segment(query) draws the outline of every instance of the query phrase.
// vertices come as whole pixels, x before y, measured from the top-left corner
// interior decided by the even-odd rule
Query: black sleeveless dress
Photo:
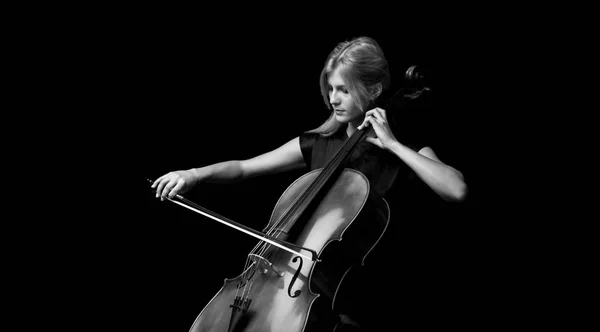
[[[417,193],[423,191],[424,185],[412,170],[396,155],[365,140],[358,145],[345,166],[359,171],[365,175],[371,184],[371,189],[386,200],[391,210],[388,227],[382,239],[370,254],[363,267],[345,280],[351,284],[352,294],[344,294],[344,299],[349,305],[343,309],[345,314],[361,324],[361,331],[379,330],[375,326],[382,326],[393,321],[393,313],[396,309],[393,304],[394,299],[402,296],[406,288],[400,285],[382,288],[381,277],[393,275],[394,263],[402,260],[402,246],[398,245],[406,236],[399,233],[409,233],[404,225],[418,223],[419,212],[415,204],[422,197]],[[343,126],[337,133],[327,137],[313,133],[302,133],[299,138],[301,149],[306,165],[310,171],[324,167],[340,148],[348,137]],[[410,143],[400,142],[417,152],[426,145],[419,142]]]
[[[365,140],[360,142],[350,158],[346,167],[358,170],[364,174],[371,184],[373,190],[382,197],[386,197],[394,189],[415,178],[415,173],[394,154],[375,145]],[[346,133],[345,128],[341,128],[337,133],[327,137],[313,133],[304,133],[299,136],[301,150],[307,167],[312,170],[324,167],[340,148],[348,137]],[[414,143],[402,143],[417,152],[424,146],[424,144]]]

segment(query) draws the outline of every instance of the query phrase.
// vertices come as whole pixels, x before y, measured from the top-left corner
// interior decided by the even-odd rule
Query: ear
[[[380,96],[382,92],[382,84],[380,83],[376,83],[371,89],[371,95],[373,100],[374,100]]]

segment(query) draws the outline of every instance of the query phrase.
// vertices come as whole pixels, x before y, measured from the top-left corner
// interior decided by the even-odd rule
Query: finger
[[[365,113],[365,116],[370,115],[375,112],[378,112],[382,114],[385,114],[385,109],[378,107],[376,107],[370,110]]]
[[[367,120],[369,117],[373,117],[373,110],[368,111],[366,114],[365,112],[364,120],[363,122]]]
[[[378,120],[375,115],[372,115],[368,116],[365,120],[372,124],[379,124],[378,121]]]
[[[167,198],[167,196],[171,190],[175,185],[175,181],[174,180],[170,180],[165,186],[162,192],[161,196],[161,200],[163,200]]]
[[[178,183],[173,187],[168,195],[169,198],[172,198],[176,196],[183,186],[184,185],[184,181],[178,181]]]
[[[359,130],[363,130],[362,129],[369,126],[368,118],[366,117],[362,124],[356,128]]]
[[[381,117],[380,109],[379,108],[375,108],[374,110],[373,108],[372,116],[377,118]]]
[[[385,114],[383,109],[377,108],[378,109],[374,109],[372,113],[372,116],[383,123],[387,121],[386,120]]]
[[[160,177],[155,180],[151,186],[151,188],[155,188],[156,185],[163,179],[164,175]]]
[[[157,198],[162,195],[161,194],[164,187],[168,181],[163,177],[158,184],[156,190],[156,196]]]
[[[161,200],[163,200],[170,189],[170,184],[172,180],[173,179],[167,178],[166,178],[159,184],[157,192],[159,198],[160,196]]]
[[[377,119],[372,116],[370,116],[366,118],[363,124],[364,127],[374,126],[372,127],[375,129],[380,126]]]
[[[167,184],[171,181],[172,175],[172,173],[170,172],[160,177],[156,190],[159,195],[161,194]]]

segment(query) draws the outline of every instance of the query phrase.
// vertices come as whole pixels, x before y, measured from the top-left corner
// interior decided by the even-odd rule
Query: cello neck
[[[329,184],[331,184],[330,180],[335,180],[344,163],[354,150],[357,145],[367,136],[373,127],[367,127],[360,130],[356,130],[344,143],[332,158],[323,168],[319,174],[303,193],[299,196],[297,200],[284,215],[279,219],[285,223],[292,223],[297,220],[311,203],[323,190]]]

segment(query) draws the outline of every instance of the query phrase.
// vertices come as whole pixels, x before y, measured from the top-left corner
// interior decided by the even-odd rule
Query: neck
[[[364,121],[364,117],[359,117],[359,118],[352,121],[348,123],[346,129],[346,133],[348,137],[351,137],[357,129],[363,122]]]

